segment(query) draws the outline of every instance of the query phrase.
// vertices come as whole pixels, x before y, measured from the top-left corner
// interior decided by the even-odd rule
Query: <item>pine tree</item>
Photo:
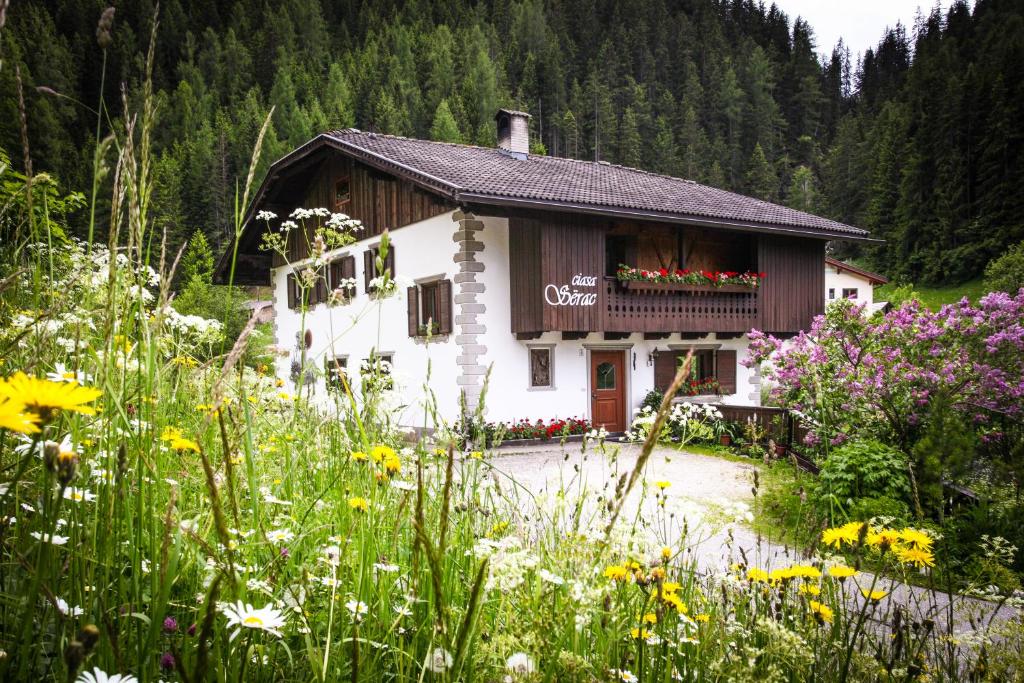
[[[798,210],[812,213],[817,210],[817,195],[816,184],[813,172],[807,166],[801,165],[793,173],[785,205]]]
[[[616,154],[616,162],[629,167],[640,167],[642,142],[637,123],[636,114],[630,106],[624,112],[619,125]]]
[[[768,201],[773,201],[778,191],[778,179],[767,159],[760,144],[756,143],[750,158],[746,175],[747,190],[750,195]]]
[[[461,136],[456,122],[449,107],[446,99],[441,99],[434,116],[430,131],[430,136],[432,140],[457,143],[461,141]]]

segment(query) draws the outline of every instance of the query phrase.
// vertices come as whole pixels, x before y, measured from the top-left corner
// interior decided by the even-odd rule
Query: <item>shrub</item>
[[[814,491],[818,504],[831,512],[835,505],[854,507],[856,499],[887,499],[900,502],[910,500],[910,486],[907,473],[907,456],[896,449],[876,441],[867,440],[850,442],[832,451],[822,466],[817,484]]]
[[[641,404],[641,412],[645,408],[649,408],[653,411],[657,411],[660,406],[664,396],[664,393],[657,389],[651,389],[645,396]]]
[[[1005,253],[989,262],[984,271],[984,281],[987,291],[1000,291],[1015,295],[1024,285],[1024,240],[1008,249]]]

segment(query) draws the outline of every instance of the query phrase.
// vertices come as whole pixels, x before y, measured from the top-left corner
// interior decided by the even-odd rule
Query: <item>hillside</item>
[[[884,274],[929,283],[969,280],[1009,244],[1024,239],[1021,150],[1024,145],[1024,4],[1018,0],[985,0],[921,18],[914,30],[897,26],[856,64],[844,46],[816,46],[813,27],[763,3],[702,0],[421,2],[412,3],[297,0],[279,5],[248,0],[190,3],[174,0],[161,2],[154,79],[159,105],[154,160],[157,182],[152,208],[175,245],[199,227],[218,245],[225,241],[238,176],[246,164],[260,124],[271,105],[276,109],[260,168],[321,130],[349,126],[420,137],[493,145],[492,116],[499,105],[530,110],[537,153],[609,161],[674,174],[801,208],[870,229],[888,244],[843,255],[859,257]],[[107,51],[96,49],[96,23],[104,7],[92,0],[55,3],[27,0],[10,6],[0,40],[5,68],[0,71],[0,146],[21,166],[22,146],[15,66],[23,78],[33,170],[51,172],[68,188],[90,188],[99,101],[105,104],[101,133],[119,124],[121,83],[138,81],[155,5],[147,2],[118,5]]]

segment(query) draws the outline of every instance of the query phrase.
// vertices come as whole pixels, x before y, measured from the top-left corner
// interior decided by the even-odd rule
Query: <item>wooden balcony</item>
[[[675,289],[638,289],[625,287],[613,277],[605,277],[603,282],[605,306],[603,328],[607,332],[721,332],[742,333],[759,326],[759,312],[760,290],[734,287],[720,289],[686,286]]]

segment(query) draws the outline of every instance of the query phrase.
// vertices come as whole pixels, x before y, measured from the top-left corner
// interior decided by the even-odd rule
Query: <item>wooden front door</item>
[[[592,394],[591,414],[594,428],[603,426],[608,432],[622,432],[626,430],[625,371],[624,353],[620,351],[591,351],[590,385]]]

